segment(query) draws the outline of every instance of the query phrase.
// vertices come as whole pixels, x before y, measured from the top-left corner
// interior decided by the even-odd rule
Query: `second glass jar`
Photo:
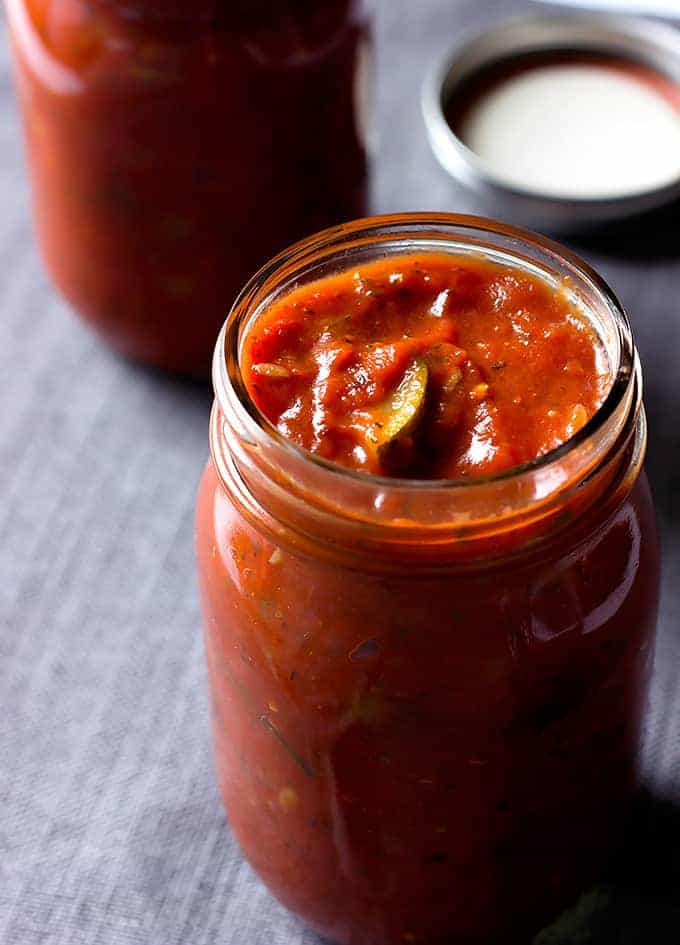
[[[76,310],[118,351],[162,368],[192,374],[206,373],[219,327],[241,284],[272,255],[311,231],[364,214],[367,194],[367,146],[370,91],[370,22],[362,0],[239,0],[235,2],[160,0],[6,0],[32,178],[36,226],[42,251],[54,281]]]

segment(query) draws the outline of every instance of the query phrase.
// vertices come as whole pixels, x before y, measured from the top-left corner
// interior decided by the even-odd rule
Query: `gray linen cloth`
[[[192,542],[193,497],[207,452],[208,391],[150,374],[115,358],[76,320],[51,288],[37,257],[29,222],[29,203],[6,39],[1,37],[0,65],[0,944],[13,945],[310,945],[318,940],[272,900],[241,859],[225,822],[213,777]],[[680,800],[679,615],[680,597],[680,213],[672,210],[648,229],[623,228],[615,244],[580,247],[617,290],[631,314],[646,371],[650,435],[649,467],[660,513],[665,567],[661,635],[646,760],[652,798],[641,816],[638,840],[613,901],[593,923],[587,942],[680,943],[680,830],[670,801]],[[381,135],[374,199],[375,210],[473,209],[433,160],[424,137],[417,99],[424,70],[469,26],[528,6],[501,0],[383,0],[379,5],[378,123]]]

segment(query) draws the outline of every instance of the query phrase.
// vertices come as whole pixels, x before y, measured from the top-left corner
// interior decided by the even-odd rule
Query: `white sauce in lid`
[[[586,62],[532,66],[499,82],[472,104],[459,129],[460,137],[484,162],[490,172],[507,185],[556,197],[609,199],[641,193],[674,183],[680,179],[680,107],[631,71]]]

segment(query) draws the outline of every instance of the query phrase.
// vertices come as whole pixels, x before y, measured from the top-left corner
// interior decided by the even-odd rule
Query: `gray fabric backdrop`
[[[238,855],[222,814],[212,772],[192,543],[192,517],[196,485],[207,454],[208,393],[147,373],[113,357],[75,320],[47,283],[32,242],[27,189],[5,40],[0,53],[0,940],[5,945],[299,945],[317,940],[271,900]],[[649,465],[661,517],[665,567],[661,634],[647,756],[648,779],[653,797],[640,813],[638,834],[612,897],[583,942],[680,943],[680,832],[670,800],[680,800],[678,682],[680,583],[680,211],[673,210],[642,226],[625,227],[613,239],[579,248],[613,284],[631,313],[646,371],[651,438]],[[527,5],[501,0],[384,0],[380,3],[378,118],[381,136],[374,201],[376,210],[469,209],[464,199],[434,162],[424,138],[417,100],[424,69],[467,26]]]

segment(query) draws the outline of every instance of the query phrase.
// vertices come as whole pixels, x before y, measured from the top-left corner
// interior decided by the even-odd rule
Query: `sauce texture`
[[[567,293],[526,272],[475,259],[426,252],[382,260],[305,285],[279,299],[257,319],[243,341],[242,368],[247,388],[258,409],[288,439],[328,460],[368,473],[423,479],[455,479],[498,473],[532,460],[558,447],[584,426],[602,402],[609,381],[605,354],[596,336]]]

